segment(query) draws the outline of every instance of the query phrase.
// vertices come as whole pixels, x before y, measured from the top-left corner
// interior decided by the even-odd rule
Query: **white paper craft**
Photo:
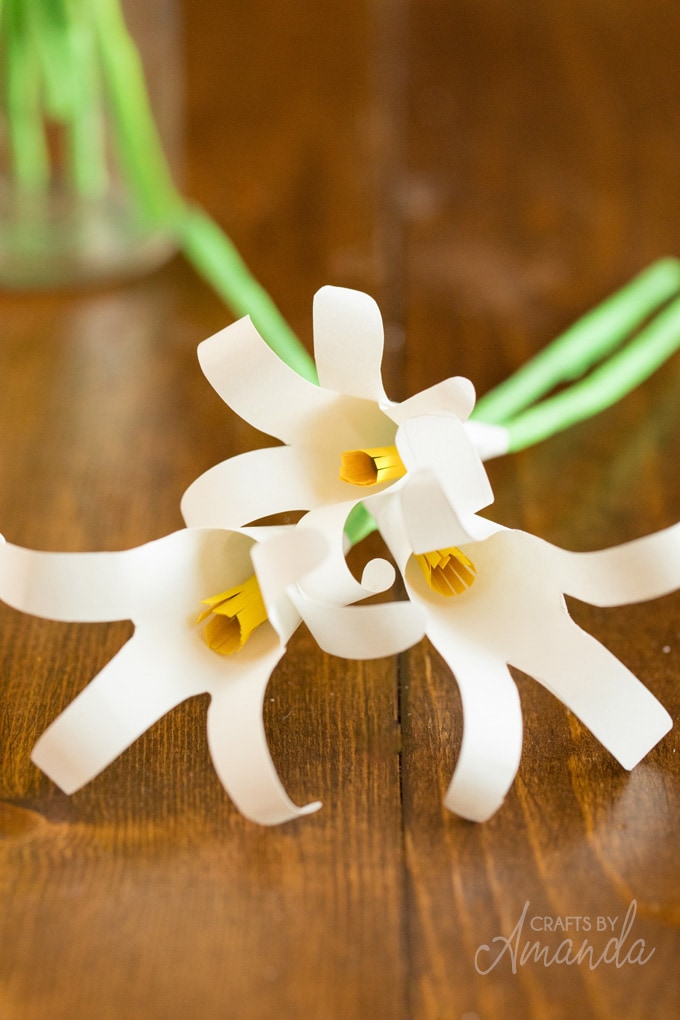
[[[380,528],[403,573],[410,599],[423,607],[427,615],[426,633],[453,671],[460,690],[463,710],[463,740],[459,758],[445,798],[446,807],[465,818],[483,822],[499,808],[516,774],[522,746],[522,715],[517,689],[507,667],[511,664],[541,682],[571,710],[626,769],[632,769],[671,728],[672,718],[630,670],[569,618],[564,593],[596,606],[613,606],[655,598],[680,588],[680,525],[619,547],[590,553],[571,553],[525,533],[480,520],[478,539],[461,543],[461,522],[443,497],[436,475],[427,469],[403,494],[396,493],[376,506]],[[458,545],[474,566],[474,580],[462,593],[447,597],[432,589],[414,555]],[[464,531],[475,531],[468,519]]]
[[[228,460],[207,471],[188,488],[182,500],[183,517],[189,526],[239,527],[278,512],[315,509],[322,506],[363,500],[369,493],[365,487],[339,479],[342,456],[344,452],[399,446],[398,429],[407,419],[425,414],[450,416],[461,422],[461,448],[464,428],[466,445],[490,457],[507,449],[507,430],[467,420],[476,400],[472,382],[462,377],[450,378],[402,402],[390,402],[382,385],[381,366],[384,339],[381,315],[373,299],[361,292],[327,285],[314,298],[314,348],[320,386],[305,381],[272,352],[248,318],[241,319],[199,345],[199,360],[205,375],[223,400],[240,416],[261,431],[280,439],[285,445],[248,452]],[[396,482],[392,479],[369,487],[371,493],[384,492]],[[491,501],[490,488],[478,503],[477,510]]]
[[[632,768],[671,727],[670,716],[635,676],[567,616],[564,593],[603,607],[653,598],[680,587],[680,526],[608,551],[572,554],[522,532],[511,531],[478,515],[494,498],[481,460],[507,449],[506,429],[469,422],[475,392],[468,379],[451,378],[399,404],[386,398],[380,374],[383,345],[382,321],[374,301],[362,293],[326,286],[315,297],[314,328],[319,387],[306,382],[276,357],[245,318],[201,344],[198,355],[207,378],[231,407],[254,426],[282,440],[285,445],[243,454],[207,471],[186,492],[181,505],[189,528],[140,548],[116,553],[66,554],[32,552],[0,541],[0,598],[19,609],[55,619],[81,621],[132,619],[136,628],[132,639],[38,740],[32,759],[68,792],[88,782],[158,718],[186,697],[209,691],[208,738],[217,773],[241,811],[256,822],[273,825],[317,809],[317,803],[297,808],[285,793],[270,758],[262,722],[263,692],[293,630],[303,620],[323,650],[347,658],[369,658],[404,651],[427,633],[451,667],[461,690],[464,731],[460,756],[445,799],[447,807],[466,818],[483,821],[498,809],[515,776],[521,752],[523,718],[508,663],[532,675],[563,701],[626,768]],[[347,569],[344,527],[350,510],[359,500],[372,513],[405,579],[409,602],[352,605],[392,584],[395,570],[384,560],[371,560],[359,582]],[[227,657],[207,645],[197,615],[204,599],[219,617],[228,590],[254,574],[261,601],[261,620],[243,646]],[[243,526],[273,513],[308,510],[299,526],[276,529]],[[435,587],[451,584],[459,593],[446,598],[427,583],[426,573]]]
[[[299,808],[288,797],[271,762],[262,721],[263,698],[271,673],[285,652],[286,642],[303,617],[322,649],[347,658],[390,655],[420,640],[425,618],[419,607],[406,602],[364,606],[343,606],[321,603],[295,590],[298,579],[323,561],[327,545],[318,533],[300,528],[263,529],[261,544],[246,532],[189,528],[132,550],[97,553],[48,553],[29,550],[0,541],[0,598],[17,609],[50,619],[90,622],[130,619],[136,625],[132,638],[39,738],[31,759],[67,793],[77,790],[100,772],[160,717],[189,696],[211,693],[207,722],[210,753],[221,781],[242,813],[260,824],[276,824],[319,809],[318,801]],[[220,655],[206,644],[203,626],[196,623],[203,601],[244,581],[255,572],[268,617],[233,655]],[[355,581],[350,593],[357,599],[391,582],[393,573],[388,564],[375,562],[367,567],[362,585]],[[345,564],[336,563],[335,572],[326,567],[326,580],[348,590]]]

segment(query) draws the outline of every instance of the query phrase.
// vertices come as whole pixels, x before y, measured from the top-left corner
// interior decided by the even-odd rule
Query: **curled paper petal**
[[[327,544],[319,532],[310,528],[297,527],[286,531],[253,547],[251,554],[269,619],[284,645],[298,626],[300,619],[288,595],[288,588],[316,568],[323,561],[327,551]]]
[[[590,552],[576,553],[550,546],[546,554],[552,556],[554,572],[561,577],[564,592],[596,606],[615,606],[654,599],[674,591],[680,587],[680,523],[661,531],[612,548]]]
[[[333,398],[331,394],[303,378],[283,362],[264,341],[250,319],[246,317],[233,323],[201,343],[198,348],[199,363],[207,379],[223,400],[246,421],[285,442],[304,442],[310,427],[323,416]]]
[[[27,549],[3,542],[0,548],[0,599],[17,609],[40,617],[70,621],[91,622],[110,621],[126,619],[130,611],[130,589],[127,564],[119,556],[100,553],[82,554],[75,559],[72,554],[49,553]],[[92,591],[102,585],[98,597],[93,598]]]
[[[460,693],[463,713],[463,738],[455,770],[444,799],[445,807],[470,821],[484,822],[499,809],[514,780],[520,761],[522,746],[522,712],[517,688],[505,664],[474,649],[462,648],[451,649],[446,635],[430,635],[433,643],[448,661],[455,661],[455,675]]]
[[[473,447],[461,422],[452,417],[436,415],[424,415],[410,419],[402,424],[397,432],[396,443],[401,457],[409,473],[429,468],[436,477],[449,503],[459,516],[471,515],[493,502],[493,493],[482,463]]]
[[[301,591],[291,592],[291,597],[310,631],[321,648],[328,653],[347,659],[372,659],[399,653],[418,643],[425,633],[425,615],[417,605],[409,602],[396,602],[374,605],[341,607],[322,605],[310,599]]]
[[[273,648],[268,655],[256,654],[246,646],[244,662],[240,671],[225,683],[213,687],[207,718],[208,741],[213,764],[223,785],[242,814],[260,825],[276,825],[313,812],[321,807],[321,802],[314,802],[302,807],[295,805],[288,796],[279,778],[270,755],[262,718],[264,696],[273,669],[283,654],[282,647]]]
[[[61,553],[30,550],[7,543],[0,545],[0,599],[18,610],[51,619],[74,622],[93,622],[129,619],[137,623],[150,616],[185,613],[207,595],[237,582],[252,571],[250,552],[254,540],[235,532],[211,529],[183,530],[136,548],[115,552]]]
[[[397,425],[411,418],[426,415],[438,415],[455,416],[463,423],[468,418],[475,404],[475,391],[473,383],[465,377],[456,376],[445,380],[405,400],[400,404],[392,405],[391,414]]]
[[[383,559],[372,560],[366,565],[360,582],[351,574],[346,561],[346,537],[344,528],[352,503],[341,503],[320,508],[305,515],[299,526],[313,528],[323,534],[327,542],[327,552],[316,568],[306,571],[302,584],[305,594],[319,603],[341,605],[351,604],[388,589],[394,583],[395,571],[391,564]]]
[[[151,726],[178,704],[201,691],[185,673],[173,673],[170,663],[159,657],[154,635],[136,634],[46,730],[36,742],[31,755],[32,761],[66,793],[73,793],[89,782],[109,765]]]
[[[188,527],[212,527],[237,528],[263,518],[291,510],[306,510],[331,502],[335,503],[347,500],[347,486],[339,480],[332,460],[323,461],[315,450],[284,446],[263,449],[239,455],[211,468],[192,483],[182,497],[181,512]]]
[[[632,769],[672,727],[672,718],[648,689],[618,660],[592,637],[581,630],[565,615],[560,619],[543,607],[545,612],[534,614],[533,621],[536,640],[515,651],[512,662],[544,685],[563,702],[626,769]]]
[[[367,563],[362,573],[361,586],[368,594],[377,594],[385,591],[393,585],[395,580],[396,574],[394,568],[390,562],[381,558],[376,558]]]
[[[457,513],[448,500],[434,472],[428,469],[411,473],[407,485],[403,487],[399,495],[408,550],[417,554],[464,544],[471,541],[480,541],[503,528],[472,513]]]
[[[388,402],[382,383],[381,368],[384,340],[382,319],[376,302],[367,294],[346,288],[324,286],[316,293],[313,305],[315,359],[321,386],[331,390],[380,403]]]

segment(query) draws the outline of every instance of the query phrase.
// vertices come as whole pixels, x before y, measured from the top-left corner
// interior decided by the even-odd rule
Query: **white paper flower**
[[[450,378],[402,402],[389,401],[382,384],[383,327],[379,309],[371,297],[358,291],[326,286],[316,294],[314,302],[314,347],[320,386],[307,382],[282,362],[264,342],[248,317],[241,319],[199,345],[199,361],[206,376],[223,400],[252,426],[281,440],[285,445],[248,452],[228,460],[207,471],[189,487],[182,500],[182,511],[189,526],[238,527],[282,511],[307,510],[339,503],[353,504],[372,494],[387,491],[409,468],[397,454],[400,425],[415,416],[445,416],[458,423],[457,454],[462,475],[476,474],[475,510],[487,505],[492,495],[480,462],[478,448],[499,453],[508,439],[504,429],[466,421],[476,400],[472,383],[463,377]]]
[[[463,711],[463,740],[457,765],[445,798],[446,807],[465,818],[483,822],[499,808],[516,774],[522,746],[522,714],[516,686],[507,668],[510,664],[542,683],[570,709],[625,768],[632,769],[672,726],[672,718],[630,670],[568,616],[564,593],[596,606],[615,606],[654,598],[680,588],[680,525],[620,547],[589,553],[570,553],[530,535],[480,520],[479,540],[460,544],[460,523],[446,502],[434,474],[425,471],[407,491],[382,503],[379,515],[380,529],[403,572],[409,596],[427,611],[426,633],[454,673],[460,692]],[[435,550],[446,550],[439,564]]]
[[[256,543],[257,528],[249,532],[189,528],[132,550],[97,553],[46,553],[23,549],[0,540],[0,598],[17,609],[52,619],[87,622],[130,619],[136,625],[132,638],[39,738],[31,757],[66,793],[76,791],[100,772],[160,717],[188,697],[208,692],[211,696],[207,720],[210,753],[221,782],[243,814],[262,824],[276,824],[317,809],[318,802],[297,808],[284,791],[269,755],[262,718],[263,699],[269,678],[302,616],[322,648],[350,659],[389,655],[418,641],[423,634],[423,613],[408,603],[347,606],[314,600],[296,591],[296,582],[308,571],[320,566],[328,550],[320,534],[301,528],[264,529],[265,540]],[[325,575],[332,597],[336,581],[350,600],[390,584],[390,573],[380,561],[369,566],[362,583],[348,580],[337,556]]]

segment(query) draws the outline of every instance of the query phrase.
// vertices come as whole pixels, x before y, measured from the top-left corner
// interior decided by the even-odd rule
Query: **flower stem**
[[[124,175],[138,206],[139,213],[147,224],[171,226],[182,210],[182,201],[175,188],[156,127],[148,98],[141,61],[135,45],[127,29],[118,0],[92,0],[93,25],[98,43],[103,80],[115,127],[114,137],[117,153]]]
[[[506,425],[518,414],[561,382],[576,379],[620,343],[651,314],[680,290],[680,260],[667,258],[658,261],[641,273],[623,288],[576,322],[560,336],[504,381],[478,401],[473,417],[485,423]],[[559,424],[552,410],[546,418],[554,421],[555,431],[567,426]],[[560,403],[551,407],[564,406]]]
[[[182,251],[198,273],[210,284],[238,316],[249,315],[271,348],[287,365],[311,382],[318,382],[314,361],[280,313],[269,294],[255,279],[230,239],[212,219],[198,207],[186,205],[178,224],[179,234]]]
[[[526,411],[503,425],[509,433],[509,451],[515,451],[525,448],[596,414],[615,403],[644,381],[680,347],[680,299],[676,299],[656,316],[627,346],[597,368],[587,377],[566,390]]]
[[[7,127],[13,174],[18,190],[25,193],[41,192],[47,187],[50,172],[47,145],[40,110],[39,64],[36,54],[29,44],[25,10],[14,0],[5,0],[2,11],[2,32],[5,42],[4,62],[6,78],[5,99],[7,118]]]

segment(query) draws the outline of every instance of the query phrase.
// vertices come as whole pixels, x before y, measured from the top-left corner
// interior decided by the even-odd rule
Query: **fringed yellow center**
[[[197,625],[210,617],[205,629],[204,636],[209,647],[220,654],[229,655],[239,650],[245,643],[254,630],[267,619],[267,613],[256,577],[253,573],[245,582],[217,595],[202,600],[202,604],[208,607],[197,619]]]
[[[462,593],[473,584],[476,576],[476,567],[458,547],[453,547],[442,550],[437,550],[414,556],[424,574],[428,584],[433,590],[442,595],[448,597]]]
[[[340,479],[355,485],[370,486],[393,480],[401,477],[405,474],[406,470],[395,446],[382,447],[359,450],[345,451],[341,456],[341,464]]]

